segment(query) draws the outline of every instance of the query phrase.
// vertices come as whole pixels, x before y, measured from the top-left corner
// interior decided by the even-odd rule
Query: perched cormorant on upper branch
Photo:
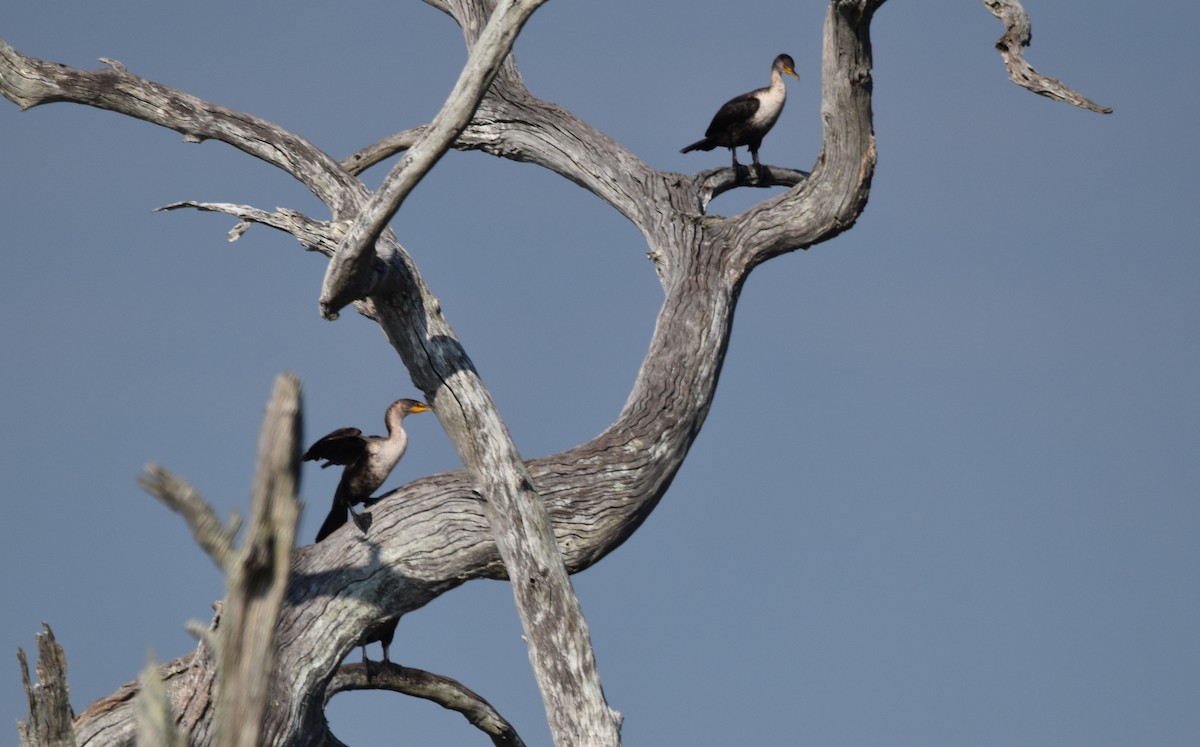
[[[406,451],[408,438],[401,423],[406,415],[431,410],[427,404],[409,399],[402,399],[390,404],[386,414],[387,436],[364,436],[358,428],[341,428],[330,433],[313,444],[303,456],[303,460],[327,460],[322,469],[337,464],[345,467],[334,496],[333,505],[316,538],[318,543],[346,522],[347,512],[364,534],[370,525],[369,518],[355,512],[353,506],[359,503],[366,503],[373,492],[381,486]]]
[[[800,79],[794,68],[794,61],[788,54],[779,54],[772,64],[770,85],[733,98],[720,108],[706,131],[705,138],[682,149],[682,154],[696,149],[708,151],[720,146],[728,147],[731,151],[734,170],[741,169],[736,157],[736,146],[747,145],[753,158],[754,167],[759,167],[758,150],[764,137],[776,122],[787,98],[782,75],[786,74]]]

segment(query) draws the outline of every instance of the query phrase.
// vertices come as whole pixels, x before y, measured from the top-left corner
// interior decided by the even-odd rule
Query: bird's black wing
[[[340,428],[328,434],[313,444],[302,457],[303,461],[316,460],[327,460],[322,469],[331,465],[348,465],[361,456],[365,449],[366,442],[358,428]]]
[[[706,137],[712,139],[718,139],[727,134],[728,130],[751,119],[760,107],[760,102],[756,91],[736,97],[727,102],[718,110],[706,132]]]

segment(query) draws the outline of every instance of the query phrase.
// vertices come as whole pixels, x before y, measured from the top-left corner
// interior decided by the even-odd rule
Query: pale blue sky
[[[1200,745],[1200,301],[1195,226],[1197,6],[1026,0],[1035,24],[1031,63],[1117,111],[1106,118],[1034,96],[1009,84],[993,45],[1003,28],[980,4],[891,1],[874,21],[878,173],[859,225],[831,242],[760,266],[746,285],[715,406],[689,460],[656,512],[622,548],[574,580],[589,620],[608,701],[625,714],[625,745]],[[308,439],[345,424],[378,433],[390,401],[419,394],[378,330],[358,317],[325,323],[316,312],[324,259],[261,227],[228,245],[227,218],[151,209],[184,198],[323,212],[308,192],[272,169],[217,143],[184,144],[178,134],[104,112],[57,104],[25,112],[0,101],[0,208],[4,238],[0,466],[9,513],[0,530],[4,598],[0,646],[30,650],[44,619],[66,647],[77,711],[135,676],[150,648],[164,661],[194,648],[183,622],[207,618],[222,581],[177,518],[135,486],[142,464],[157,460],[190,481],[221,510],[245,507],[260,416],[275,374],[292,369],[304,381]],[[661,294],[638,232],[586,192],[533,166],[452,153],[418,189],[394,222],[499,403],[519,447],[527,457],[564,449],[596,434],[618,413],[646,346]],[[66,4],[12,0],[0,36],[25,53],[85,68],[115,57],[137,74],[282,123],[340,157],[392,131],[429,120],[466,57],[457,27],[434,9],[415,3]],[[516,49],[531,90],[574,111],[662,170],[693,171],[726,164],[725,152],[679,154],[729,96],[765,83],[773,55],[790,52],[800,72],[779,125],[762,146],[763,162],[809,169],[819,149],[820,2],[650,3],[549,3],[533,17]],[[549,741],[507,586],[476,581],[402,620],[394,659],[458,678],[493,702],[534,746]],[[344,694],[333,703],[333,729],[349,745],[483,743],[459,715],[393,695]],[[408,420],[414,444],[388,486],[458,463],[433,416]],[[337,477],[306,468],[302,540],[312,541]],[[0,681],[0,714],[24,717],[16,658]],[[753,190],[717,199],[712,211],[732,214],[765,194]]]

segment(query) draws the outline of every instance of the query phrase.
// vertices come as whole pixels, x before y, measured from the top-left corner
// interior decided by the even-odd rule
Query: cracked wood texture
[[[354,302],[357,310],[380,325],[455,442],[468,470],[428,476],[393,492],[373,508],[374,522],[368,543],[346,530],[293,553],[290,580],[275,633],[278,648],[261,743],[271,745],[338,744],[324,721],[325,692],[343,657],[366,631],[385,618],[413,611],[471,578],[505,578],[507,559],[495,534],[497,519],[524,524],[538,515],[495,517],[493,502],[480,499],[500,491],[541,499],[569,573],[586,568],[613,550],[638,528],[667,490],[704,422],[714,395],[741,287],[754,267],[775,256],[821,242],[852,226],[865,205],[876,159],[871,110],[870,19],[883,0],[833,1],[827,13],[823,37],[823,148],[808,178],[791,171],[757,180],[792,187],[739,216],[717,219],[703,215],[714,189],[731,187],[733,170],[688,175],[655,171],[619,144],[561,108],[538,99],[527,90],[511,57],[505,60],[455,147],[538,164],[587,189],[637,225],[647,243],[665,294],[652,339],[627,401],[613,423],[590,442],[522,464],[439,304],[390,229],[376,242],[367,296]],[[306,246],[333,256],[338,242],[372,196],[350,171],[302,138],[267,121],[221,107],[135,76],[120,67],[88,73],[30,58],[0,45],[0,90],[23,108],[53,101],[69,101],[113,110],[183,132],[188,140],[218,139],[284,170],[304,184],[332,210],[329,224],[260,213],[270,225],[286,225]],[[213,656],[204,646],[160,668],[170,697],[194,744],[212,744]],[[81,712],[74,727],[80,744],[133,744],[135,682]],[[581,674],[595,667],[590,654],[551,640],[550,678],[539,681],[552,723]],[[460,23],[469,47],[480,37],[494,4],[480,0],[429,0]],[[607,711],[580,721],[580,732],[554,731],[559,744],[616,744],[617,715]],[[533,592],[547,567],[519,568],[514,593]],[[550,620],[563,612],[548,606],[539,615]],[[225,206],[254,221],[253,210]],[[502,444],[479,434],[503,434]]]

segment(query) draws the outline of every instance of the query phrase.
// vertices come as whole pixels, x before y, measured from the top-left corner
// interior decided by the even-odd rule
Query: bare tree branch
[[[16,722],[21,747],[75,747],[72,710],[69,701],[66,656],[48,624],[43,623],[43,632],[36,635],[38,648],[37,683],[31,683],[26,655],[23,649],[18,649],[18,656],[24,689],[28,698],[29,720]]]
[[[388,135],[381,140],[357,151],[341,161],[341,166],[351,173],[357,175],[389,157],[412,147],[427,132],[428,126],[420,126]]]
[[[1016,84],[1040,95],[1099,113],[1112,113],[1112,108],[1097,104],[1053,77],[1042,75],[1025,60],[1024,50],[1031,42],[1031,20],[1019,0],[982,0],[990,12],[1004,23],[1006,30],[996,45],[1009,71],[1009,77]]]
[[[446,429],[485,501],[484,511],[513,588],[533,666],[555,742],[561,745],[619,745],[619,718],[605,703],[585,618],[573,590],[545,507],[492,399],[460,346],[454,345],[445,363],[454,364],[455,372],[441,379],[438,393],[432,398],[441,418],[454,424]],[[490,10],[487,24],[471,46],[469,61],[439,114],[391,172],[357,218],[328,267],[320,298],[321,314],[332,320],[343,306],[366,295],[370,290],[375,243],[404,199],[468,125],[486,91],[495,78],[526,20],[546,0],[502,0]],[[452,402],[454,407],[447,419],[441,408]],[[409,326],[397,317],[395,327]],[[412,296],[415,287],[401,291]]]
[[[441,110],[419,139],[387,176],[379,189],[363,209],[346,235],[337,254],[327,268],[320,298],[321,314],[333,320],[345,305],[368,295],[374,244],[409,193],[438,161],[470,121],[487,88],[492,82],[526,21],[547,0],[499,0],[455,85]]]
[[[259,438],[259,458],[252,490],[248,534],[229,566],[224,607],[224,619],[219,631],[214,744],[248,747],[260,746],[263,719],[271,686],[276,655],[275,632],[288,578],[291,552],[300,515],[298,496],[302,426],[299,380],[288,373],[278,377]]]
[[[187,142],[198,143],[211,138],[225,142],[294,176],[334,211],[335,217],[345,214],[356,214],[367,189],[339,167],[334,160],[302,137],[260,118],[220,106],[131,74],[120,64],[109,61],[113,69],[88,72],[22,55],[0,39],[0,93],[24,110],[47,103],[69,101],[118,112],[181,132]]]
[[[297,238],[306,249],[332,256],[336,251],[344,224],[336,224],[325,221],[317,221],[297,211],[281,208],[271,212],[249,206],[226,203],[211,203],[191,201],[178,201],[158,208],[159,211],[169,211],[186,208],[191,208],[202,211],[224,213],[241,219],[241,223],[228,233],[229,242],[236,241],[244,234],[246,225],[258,223],[290,234]]]
[[[240,518],[234,513],[228,526],[223,523],[210,506],[195,490],[190,484],[174,475],[160,465],[150,463],[138,479],[142,488],[162,501],[169,508],[183,516],[196,540],[223,573],[228,571],[232,553],[232,544],[241,524]]]
[[[499,747],[525,747],[523,742],[511,724],[485,699],[455,680],[436,674],[387,662],[368,664],[353,664],[340,667],[325,691],[326,702],[338,692],[360,690],[387,690],[432,701],[445,708],[463,714],[469,722],[491,737],[493,743]]]

